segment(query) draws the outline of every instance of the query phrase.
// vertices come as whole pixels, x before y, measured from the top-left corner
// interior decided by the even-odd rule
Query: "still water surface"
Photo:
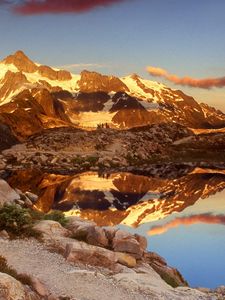
[[[99,225],[106,226],[119,226],[127,230],[144,235],[148,240],[148,250],[157,252],[167,260],[170,265],[179,269],[191,286],[203,286],[212,288],[225,283],[225,170],[194,169],[182,174],[161,174],[144,176],[128,173],[100,174],[93,172],[88,172],[72,176],[65,176],[50,174],[43,174],[38,171],[30,170],[15,173],[8,179],[11,185],[25,191],[29,189],[38,194],[39,198],[35,205],[36,209],[46,212],[52,209],[62,210],[68,215],[74,215],[93,220]]]

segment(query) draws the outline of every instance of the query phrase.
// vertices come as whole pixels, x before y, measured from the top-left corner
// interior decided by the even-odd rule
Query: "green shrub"
[[[33,225],[33,221],[28,209],[25,209],[20,207],[16,205],[4,205],[0,210],[0,230],[5,230],[10,233],[18,235],[22,235],[25,234],[27,229],[31,229],[32,225]]]
[[[68,221],[64,214],[62,213],[64,212],[58,211],[51,211],[51,212],[45,215],[44,215],[43,219],[46,220],[51,220],[59,222],[62,226],[65,226],[66,225]]]
[[[17,236],[28,237],[41,238],[41,233],[33,229],[33,225],[37,222],[41,220],[53,220],[59,222],[64,227],[67,223],[67,219],[64,214],[60,211],[52,211],[47,214],[29,209],[24,209],[17,205],[4,205],[0,210],[0,231],[5,230],[13,237]]]
[[[43,212],[36,210],[29,209],[29,214],[30,212],[31,217],[34,222],[37,221],[43,220],[45,215]]]

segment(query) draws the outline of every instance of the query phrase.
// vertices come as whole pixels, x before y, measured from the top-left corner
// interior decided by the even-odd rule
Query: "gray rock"
[[[49,239],[56,237],[62,237],[69,236],[70,234],[69,230],[61,226],[61,224],[55,221],[49,220],[43,220],[39,222],[33,227],[33,228],[43,234],[44,238]]]
[[[29,199],[31,201],[34,203],[35,202],[38,200],[38,196],[33,193],[27,191],[26,193],[25,191],[25,194]]]
[[[10,187],[7,182],[1,179],[0,180],[0,206],[4,205],[5,204],[12,204],[15,200],[19,200],[20,198],[19,194],[15,192],[15,190]]]

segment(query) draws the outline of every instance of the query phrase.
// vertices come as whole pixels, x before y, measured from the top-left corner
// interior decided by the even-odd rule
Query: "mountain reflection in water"
[[[193,205],[197,200],[206,198],[225,188],[225,171],[196,168],[181,175],[168,176],[159,174],[146,176],[127,173],[99,174],[95,172],[86,172],[72,176],[68,176],[49,174],[43,174],[34,170],[19,171],[13,174],[8,180],[11,185],[25,191],[29,189],[33,192],[38,193],[39,197],[35,204],[35,208],[46,213],[52,209],[62,210],[68,215],[76,215],[86,219],[94,220],[98,225],[107,226],[120,224],[137,227],[144,223],[153,222],[162,219],[175,212],[181,212],[187,207]],[[168,227],[179,226],[176,224],[168,224]],[[188,222],[186,219],[182,222]]]

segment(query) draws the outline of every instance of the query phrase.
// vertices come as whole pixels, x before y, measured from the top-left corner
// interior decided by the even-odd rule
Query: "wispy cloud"
[[[194,215],[185,217],[177,218],[161,226],[155,226],[151,228],[148,232],[149,235],[159,235],[164,233],[173,228],[175,228],[181,225],[183,225],[187,226],[199,223],[214,224],[220,224],[225,225],[225,215],[218,215],[206,214],[202,214],[200,215]]]
[[[106,7],[121,3],[127,1],[132,1],[130,0],[65,0],[10,0],[0,0],[0,5],[8,4],[15,13],[23,15],[48,14],[55,14],[72,13],[77,14],[86,12],[102,7]]]
[[[210,78],[198,79],[187,76],[185,77],[178,77],[178,76],[174,74],[170,74],[167,70],[161,68],[149,66],[146,69],[149,74],[155,77],[159,77],[164,78],[169,81],[175,84],[183,86],[195,87],[196,88],[210,89],[214,87],[220,88],[225,87],[225,75],[224,77],[214,78]]]
[[[99,68],[106,67],[106,65],[95,63],[75,63],[73,64],[69,64],[58,66],[58,68],[63,69],[74,69],[78,68],[76,69],[83,68]]]

